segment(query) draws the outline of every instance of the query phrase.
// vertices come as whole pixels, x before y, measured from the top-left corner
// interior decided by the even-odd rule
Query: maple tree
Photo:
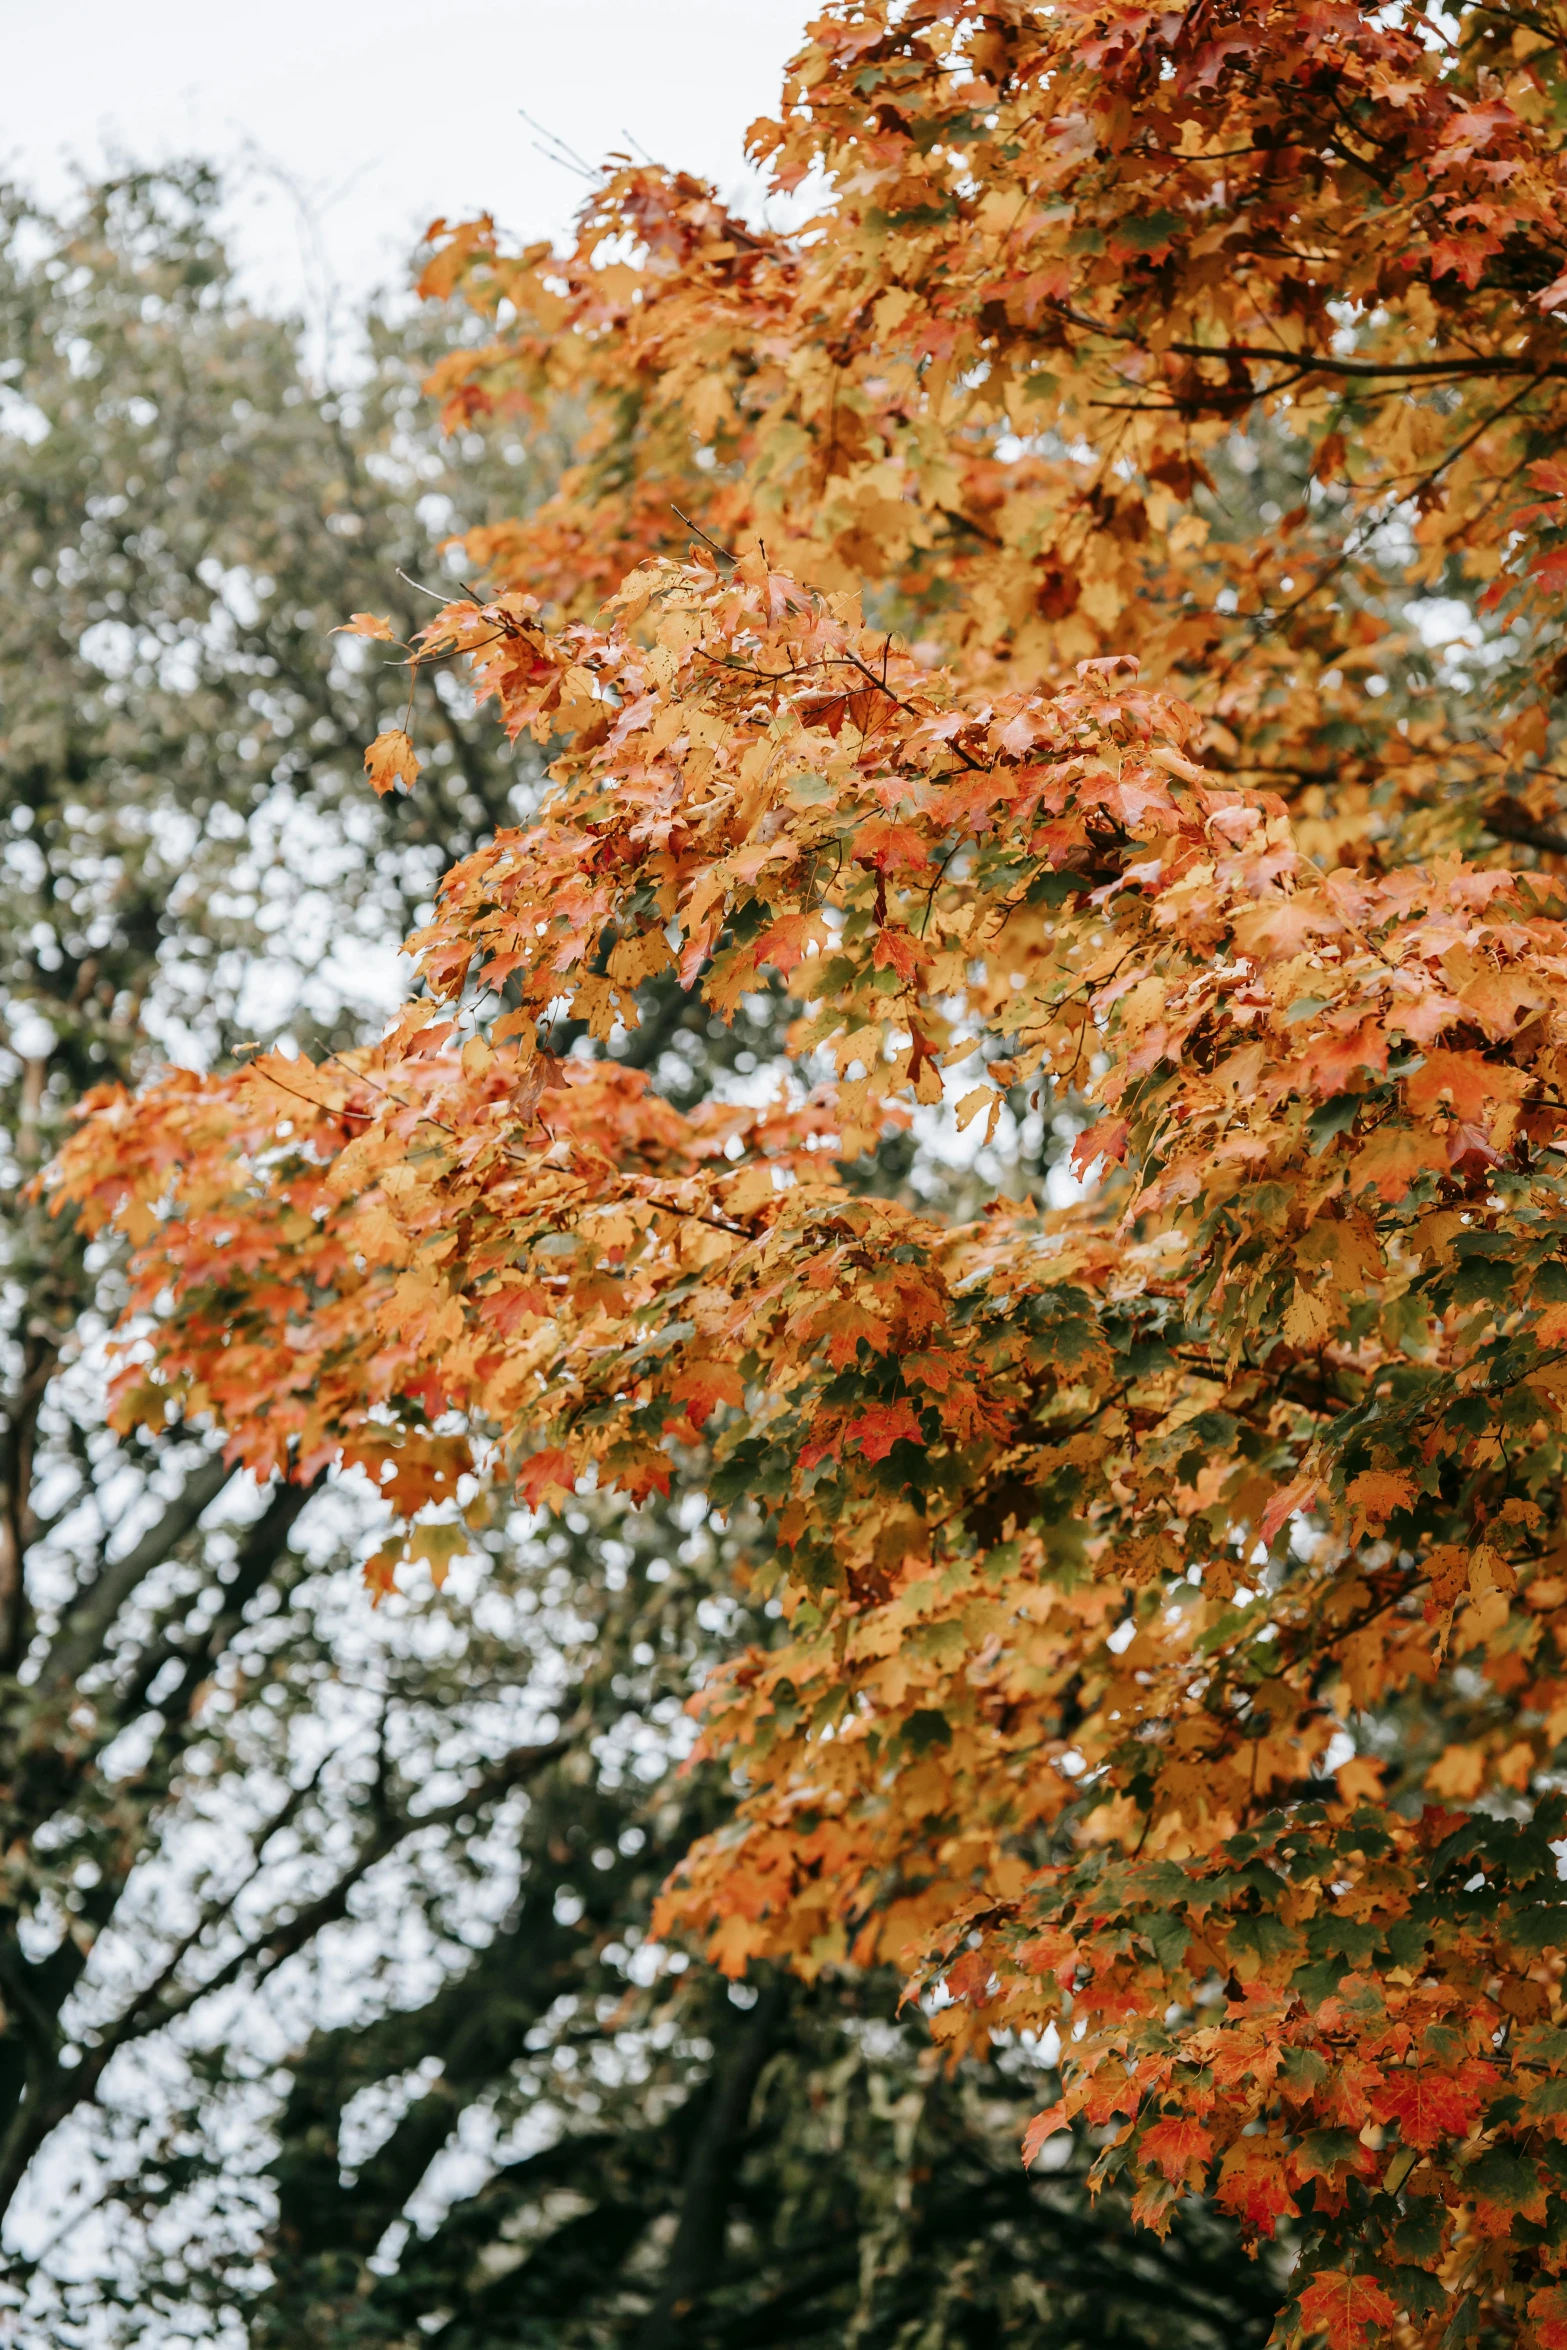
[[[1257,2244],[1287,2225],[1302,2249],[1283,2323],[1345,2349],[1389,2329],[1567,2339],[1567,2056],[1558,1893],[1567,1580],[1560,1496],[1567,1355],[1561,1010],[1567,958],[1549,699],[1561,684],[1564,16],[1558,9],[1373,12],[1321,0],[1153,11],[918,4],[829,10],[753,143],[785,191],[824,171],[832,199],[803,232],[750,229],[690,180],[630,167],[606,181],[573,256],[504,256],[484,222],[449,234],[430,283],[493,308],[498,338],[444,370],[458,415],[573,398],[588,419],[583,460],[535,517],[471,541],[496,590],[448,604],[413,643],[412,668],[463,658],[510,733],[558,746],[538,813],[458,864],[413,947],[424,989],[377,1047],[108,1096],[56,1161],[55,1198],[134,1244],[122,1424],[207,1413],[258,1477],[357,1473],[395,1518],[366,1572],[380,1590],[420,1560],[440,1579],[504,1491],[546,1510],[586,1485],[768,1510],[736,1588],[778,1600],[784,1630],[710,1678],[702,1745],[736,1774],[738,1808],[670,1880],[661,1917],[729,1970],[899,1965],[954,2056],[1021,2034],[1052,2051],[1060,2087],[1023,2149],[1080,2126],[1149,2229],[1204,2193]],[[1027,1100],[1081,1117],[1073,1205],[998,1196],[961,1223],[847,1179],[884,1136],[947,1095],[988,1138]],[[791,1082],[772,1102],[669,1104],[613,1056],[666,971],[722,1019],[772,990],[792,1000]],[[1442,595],[1470,615],[1470,685],[1427,694],[1420,604]],[[1265,463],[1297,489],[1261,537],[1226,524],[1226,482]],[[378,791],[417,779],[415,731],[396,727],[366,753]],[[670,505],[696,498],[701,546],[669,554]]]
[[[251,1490],[198,1422],[115,1434],[104,1425],[95,1340],[120,1303],[118,1252],[90,1251],[25,1190],[93,1082],[144,1075],[177,1038],[215,1059],[264,1021],[318,1054],[367,1033],[356,942],[389,955],[444,865],[529,806],[541,761],[474,711],[453,670],[419,708],[420,789],[378,800],[362,788],[361,744],[405,699],[386,652],[325,633],[349,606],[383,601],[410,632],[444,531],[525,500],[554,461],[549,435],[441,436],[418,381],[465,325],[449,306],[367,319],[347,392],[304,370],[298,331],[239,300],[216,233],[223,190],[195,167],[94,186],[57,216],[12,190],[0,199],[0,307],[11,361],[0,461],[9,628],[0,638],[6,787],[0,963],[0,1516],[17,1543],[0,1670],[0,2203],[6,2211],[0,2302],[20,2340],[402,2343],[421,2318],[484,2350],[539,2323],[580,2350],[700,2329],[708,2344],[898,2342],[912,2322],[976,2343],[1019,2323],[1068,2350],[1085,2323],[1140,2345],[1261,2343],[1284,2259],[1239,2264],[1223,2217],[1193,2208],[1167,2238],[1127,2241],[1123,2196],[1086,2204],[1081,2154],[1024,2172],[1016,2148],[1038,2092],[1032,2072],[968,2064],[933,2078],[918,2012],[892,2024],[892,1970],[735,1986],[701,1965],[649,1975],[649,1910],[667,1870],[728,1808],[717,1776],[677,1777],[683,1699],[728,1641],[771,1626],[764,1602],[736,1613],[728,1571],[755,1533],[749,1511],[704,1526],[688,1493],[637,1511],[606,1491],[540,1528],[513,1510],[485,1529],[482,1603],[459,1610],[421,1584],[374,1615],[355,1603],[357,1509],[340,1489]],[[681,1104],[775,1050],[771,1000],[725,1026],[667,977],[623,1052]],[[494,2169],[449,2201],[450,2162],[490,2145]]]

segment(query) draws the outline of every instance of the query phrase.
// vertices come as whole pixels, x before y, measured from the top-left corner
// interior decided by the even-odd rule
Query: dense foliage
[[[733,1973],[831,1983],[890,1961],[954,2056],[1034,2048],[1058,2074],[1023,2143],[1032,2162],[1071,2125],[1156,2238],[1200,2195],[1262,2248],[1283,2228],[1298,2251],[1282,2332],[1567,2341],[1567,2041],[1561,1992],[1564,1215],[1559,1122],[1565,956],[1551,700],[1561,682],[1564,20],[1557,10],[1370,11],[1322,0],[1145,11],[918,3],[829,9],[754,142],[786,191],[824,176],[826,209],[793,234],[732,222],[694,182],[628,169],[605,183],[573,257],[501,256],[485,223],[443,236],[430,283],[493,312],[499,339],[444,365],[449,414],[584,417],[580,456],[532,518],[472,537],[497,592],[450,603],[412,644],[414,674],[462,655],[510,734],[557,746],[537,811],[456,866],[414,944],[425,989],[375,1047],[105,1096],[57,1162],[56,1197],[135,1243],[117,1418],[127,1430],[208,1414],[235,1459],[285,1492],[333,1467],[391,1515],[366,1569],[375,1589],[468,1554],[510,1493],[540,1510],[704,1497],[739,1611],[777,1611],[701,1692],[703,1751],[728,1761],[738,1806],[680,1862],[658,1917]],[[1070,1205],[998,1194],[970,1221],[862,1178],[868,1156],[950,1094],[962,1126],[1081,1116]],[[663,1100],[623,1058],[670,972],[722,1020],[788,998],[790,1079],[772,1100]],[[397,725],[366,754],[379,792],[418,782],[419,749]],[[702,546],[684,563],[658,552],[669,506],[699,499]],[[1247,528],[1236,475],[1289,482]],[[1444,613],[1465,653],[1431,678]]]
[[[503,1509],[484,1528],[484,1584],[460,1610],[421,1591],[371,1614],[354,1587],[369,1511],[346,1488],[256,1487],[191,1419],[117,1439],[104,1424],[101,1335],[126,1298],[119,1264],[10,1187],[4,1204],[6,1505],[13,1542],[0,1776],[7,2323],[20,2344],[132,2341],[555,2343],[762,2342],[983,2342],[1025,2326],[1049,2341],[1261,2343],[1278,2292],[1273,2275],[1236,2268],[1225,2224],[1195,2211],[1166,2244],[1127,2242],[1124,2201],[1086,2214],[1079,2165],[1026,2176],[1015,2159],[1037,2068],[933,2073],[917,2018],[894,2023],[888,1974],[746,1989],[663,1961],[648,1926],[659,1882],[725,1806],[714,1779],[679,1781],[684,1700],[732,1640],[777,1627],[729,1598],[750,1520],[719,1536],[688,1492],[640,1509],[603,1494],[546,1529]],[[195,173],[99,189],[62,220],[9,198],[3,252],[4,740],[4,1145],[12,1188],[70,1131],[83,1090],[172,1053],[199,1067],[255,1035],[344,1051],[378,1025],[391,951],[451,862],[531,807],[538,780],[451,674],[422,705],[419,790],[379,801],[362,787],[359,744],[402,709],[404,678],[329,631],[346,610],[376,600],[410,633],[448,531],[514,514],[549,485],[574,426],[563,412],[483,439],[434,431],[418,380],[462,330],[450,310],[367,319],[332,391],[311,379],[294,330],[244,308],[216,240],[219,190]],[[618,1048],[678,1108],[777,1050],[776,1006],[759,1001],[729,1029],[670,979],[643,990],[644,1025]],[[860,1174],[895,1183],[910,1154],[902,1138]]]

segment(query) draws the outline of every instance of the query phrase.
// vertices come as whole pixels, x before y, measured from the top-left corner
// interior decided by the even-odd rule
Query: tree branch
[[[1531,847],[1542,853],[1567,856],[1567,835],[1532,822],[1520,812],[1515,814],[1504,807],[1494,805],[1481,811],[1481,819],[1485,827],[1499,839]]]
[[[738,2149],[746,2130],[753,2092],[774,2042],[786,2001],[784,1986],[777,1979],[762,1990],[736,2046],[711,2087],[708,2101],[685,2171],[679,2220],[653,2304],[634,2338],[633,2350],[666,2350],[685,2335],[684,2319],[708,2290],[722,2262]]]
[[[511,1750],[461,1796],[424,1814],[391,1814],[376,1829],[332,1886],[286,1921],[242,1945],[212,1975],[172,1997],[134,2005],[106,2037],[103,2051],[93,2051],[95,2075],[115,2049],[161,2028],[256,1965],[256,1981],[264,1981],[282,1963],[346,1913],[349,1895],[368,1872],[410,1837],[432,1827],[448,1826],[533,1776],[573,1746],[576,1730],[542,1745]]]
[[[1567,378],[1567,362],[1541,361],[1503,356],[1450,358],[1421,361],[1373,361],[1247,344],[1210,345],[1173,341],[1160,348],[1190,359],[1289,366],[1302,374],[1396,383],[1409,381],[1526,376],[1542,380]],[[1068,322],[1107,339],[1136,346],[1145,339],[1132,330],[1115,327],[1074,310],[1061,302],[1048,305]]]
[[[48,1690],[76,1680],[100,1655],[114,1620],[144,1578],[167,1559],[172,1550],[189,1534],[235,1472],[219,1455],[212,1455],[190,1473],[180,1494],[169,1504],[160,1520],[120,1559],[107,1563],[88,1589],[73,1603],[53,1642],[40,1676],[39,1688]]]

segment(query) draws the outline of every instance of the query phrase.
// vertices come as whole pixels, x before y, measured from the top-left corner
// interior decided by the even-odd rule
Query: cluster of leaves
[[[827,589],[874,590],[875,614],[986,674],[996,667],[1062,679],[1077,660],[1128,648],[1206,713],[1209,762],[1297,803],[1314,854],[1396,835],[1395,856],[1558,832],[1546,705],[1561,685],[1559,644],[1537,615],[1564,575],[1560,314],[1566,295],[1562,22],[1555,8],[1369,11],[1345,4],[1179,7],[886,5],[828,10],[789,73],[781,117],[750,134],[784,191],[831,187],[833,201],[799,233],[748,227],[691,179],[633,167],[607,178],[571,255],[502,252],[487,221],[438,231],[428,290],[462,290],[502,331],[488,351],[453,353],[436,376],[452,416],[543,416],[565,386],[594,422],[584,456],[532,518],[473,539],[473,556],[568,614],[589,612],[635,561],[667,541],[671,500],[737,549],[763,536],[776,562]],[[1499,705],[1489,714],[1422,695],[1414,711],[1384,688],[1423,665],[1410,595],[1475,600],[1513,620],[1489,645]],[[1276,497],[1238,500],[1228,452],[1247,426],[1278,445]]]
[[[587,455],[533,519],[470,542],[504,584],[448,606],[413,643],[413,667],[463,656],[510,735],[558,745],[536,816],[459,864],[413,944],[426,990],[377,1046],[103,1097],[55,1164],[55,1198],[134,1242],[120,1426],[208,1414],[257,1475],[353,1472],[395,1515],[370,1581],[468,1549],[504,1492],[563,1509],[576,1489],[766,1513],[729,1570],[746,1608],[771,1597],[783,1628],[709,1676],[703,1750],[730,1763],[738,1807],[682,1860],[658,1916],[732,1972],[902,1967],[955,2059],[1021,2034],[1057,2059],[1061,2091],[1026,2143],[1080,2124],[1149,2229],[1202,2192],[1258,2247],[1286,2225],[1303,2251],[1283,2323],[1349,2350],[1378,2330],[1567,2341],[1567,2060],[1557,1868],[1567,1638],[1564,900],[1551,869],[1504,870],[1499,840],[1556,854],[1549,697],[1556,684],[1565,41],[1557,11],[1413,18],[1310,0],[1150,11],[917,3],[829,9],[757,144],[786,190],[822,169],[836,197],[804,233],[742,230],[694,182],[628,170],[588,210],[576,255],[503,258],[482,222],[446,238],[432,283],[507,309],[502,339],[443,371],[455,415],[571,397],[589,418]],[[1098,1111],[1073,1153],[1088,1196],[952,1221],[848,1179],[886,1132],[945,1098],[995,1130],[1011,1097]],[[722,1019],[786,991],[791,1084],[767,1107],[663,1101],[613,1056],[669,972]],[[1494,691],[1427,707],[1382,669],[1435,591],[1510,615],[1474,629]],[[1237,453],[1292,442],[1313,484],[1260,542],[1204,511]],[[710,546],[684,564],[653,552],[671,497],[706,481]],[[366,755],[378,790],[418,774],[399,728]]]
[[[1312,2173],[1312,2136],[1342,2127],[1346,2081],[1390,2100],[1428,2063],[1447,2136],[1468,2132],[1501,2016],[1549,2014],[1556,1904],[1539,1907],[1542,1833],[1488,1855],[1487,1900],[1433,1944],[1450,1857],[1425,1814],[1378,1806],[1375,1765],[1342,1766],[1335,1837],[1297,1868],[1299,1924],[1250,1933],[1260,1821],[1285,1839],[1355,1713],[1456,1655],[1505,1675],[1516,1733],[1466,1750],[1439,1789],[1526,1788],[1555,1756],[1563,1265],[1556,1026],[1567,934],[1549,883],[1446,864],[1375,879],[1314,868],[1276,804],[1204,780],[1186,707],[1093,663],[1071,693],[966,697],[755,559],[636,574],[614,625],[546,636],[516,596],[447,612],[431,643],[469,643],[511,727],[573,733],[538,821],[459,865],[419,946],[432,997],[466,997],[467,1042],[421,999],[375,1049],[107,1099],[58,1160],[59,1194],[138,1239],[132,1303],[177,1302],[121,1374],[125,1422],[212,1411],[255,1472],[361,1469],[408,1526],[369,1571],[466,1548],[460,1504],[500,1470],[536,1505],[589,1480],[647,1498],[713,1421],[707,1491],[768,1501],[791,1638],[710,1685],[708,1739],[745,1762],[739,1821],[690,1857],[665,1914],[709,1924],[719,1960],[946,1957],[982,1916],[988,1936],[964,1975],[980,2024],[1073,2025],[1067,2107],[1102,2122],[1114,2094],[1144,2113],[1144,2217],[1168,2204],[1161,2101],[1233,2067],[1228,2135],[1199,2131],[1224,2203],[1265,2233]],[[1005,1076],[1087,1083],[1108,1107],[1078,1152],[1129,1169],[1077,1210],[1002,1207],[961,1228],[843,1187],[836,1165],[897,1095],[938,1092],[937,1064],[1002,1059]],[[635,981],[673,955],[722,1008],[777,957],[802,1008],[792,1051],[837,1076],[788,1107],[672,1110],[624,1071],[549,1056],[539,1021],[636,1022]],[[1421,2173],[1439,2211],[1428,2267],[1519,2247],[1511,2212],[1544,2216],[1554,2177],[1540,2112],[1502,2094],[1490,2128],[1516,2155],[1499,2203],[1465,2164]],[[1099,2006],[1077,1954],[1058,1981],[1010,1920],[1099,1914],[1104,1846],[1131,1842],[1151,1873],[1117,1887],[1151,1963]],[[1394,2019],[1375,1973],[1357,2002],[1332,1962],[1377,1953],[1410,1974],[1420,2031]],[[1257,2036],[1285,2045],[1270,2003],[1302,2017],[1303,2070],[1288,2127]],[[1167,1919],[1166,1857],[1197,1879],[1195,1949]],[[983,1075],[959,1110],[993,1119],[1002,1096]],[[1311,2209],[1328,2221],[1344,2182],[1329,2162]],[[1288,1529],[1320,1494],[1325,1523],[1304,1545]],[[1129,2010],[1155,2043],[1134,2063]]]
[[[677,1782],[685,1700],[728,1641],[772,1636],[777,1619],[731,1595],[756,1528],[743,1511],[720,1538],[681,1485],[635,1509],[605,1493],[544,1528],[521,1510],[487,1518],[444,1601],[418,1590],[371,1615],[354,1591],[367,1514],[348,1489],[294,1480],[261,1495],[189,1420],[116,1437],[103,1424],[100,1335],[126,1301],[118,1264],[24,1193],[87,1088],[169,1052],[213,1060],[258,1030],[348,1053],[365,1030],[360,957],[396,945],[448,864],[530,805],[535,778],[445,663],[421,715],[418,788],[376,798],[362,789],[360,745],[404,706],[402,674],[328,631],[355,604],[388,603],[403,637],[419,625],[412,579],[441,577],[441,534],[527,504],[568,430],[445,438],[419,407],[418,377],[464,328],[452,312],[367,321],[347,392],[311,380],[294,329],[243,306],[215,234],[220,189],[199,171],[97,188],[60,220],[9,197],[0,263],[7,387],[0,444],[5,577],[0,1134],[5,1161],[1,1472],[10,1549],[0,1701],[0,2174],[7,2320],[22,2343],[191,2340],[392,2345],[433,2329],[450,2345],[667,2343],[986,2341],[1026,2325],[1043,2342],[1262,2343],[1279,2273],[1238,2267],[1223,2218],[1189,2213],[1165,2242],[1128,2242],[1124,2196],[1087,2209],[1080,2161],[1023,2173],[1015,2149],[1038,2094],[1034,2065],[933,2075],[918,2018],[893,2027],[889,1975],[770,1982],[760,2006],[704,1968],[663,1966],[648,1918],[660,1881],[727,1807],[713,1774]],[[641,984],[642,1026],[615,1041],[623,1089],[640,1101],[649,1172],[718,1077],[774,1049],[777,1004],[754,994],[726,1027],[667,973]]]

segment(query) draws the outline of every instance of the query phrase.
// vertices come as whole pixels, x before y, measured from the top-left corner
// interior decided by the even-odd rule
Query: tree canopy
[[[1223,2218],[1193,2209],[1166,2240],[1128,2244],[1123,2196],[1085,2208],[1081,2155],[1026,2175],[1016,2145],[1038,2091],[1029,2063],[933,2075],[917,2015],[893,2023],[889,1971],[742,1985],[661,1959],[648,1914],[662,1878],[727,1806],[713,1774],[680,1779],[684,1700],[729,1645],[776,1629],[764,1599],[737,1607],[731,1569],[754,1532],[745,1512],[720,1533],[689,1489],[639,1508],[606,1491],[545,1524],[510,1509],[485,1526],[483,1587],[461,1611],[421,1586],[372,1615],[354,1593],[365,1513],[342,1483],[256,1488],[198,1420],[116,1436],[103,1423],[101,1336],[125,1300],[119,1265],[23,1195],[94,1081],[142,1075],[170,1050],[201,1066],[257,1034],[322,1053],[377,1030],[375,980],[446,865],[533,803],[538,759],[477,713],[454,664],[421,715],[419,788],[379,800],[362,786],[360,744],[401,708],[405,680],[385,650],[330,634],[343,611],[380,599],[410,633],[451,531],[516,514],[549,483],[574,421],[442,435],[418,381],[466,327],[450,305],[364,316],[334,386],[304,366],[298,329],[241,301],[217,236],[221,187],[196,168],[93,187],[59,217],[11,194],[0,260],[7,375],[0,449],[10,632],[0,642],[4,855],[0,1402],[7,1520],[19,1547],[0,1682],[0,2102],[5,2316],[20,2342],[405,2343],[411,2330],[472,2350],[539,2338],[585,2350],[699,2337],[706,2344],[974,2342],[1026,2323],[1047,2343],[1261,2344],[1278,2292],[1278,2263],[1237,2268]],[[619,1057],[683,1107],[777,1051],[778,1004],[756,997],[729,1028],[664,974]],[[903,1135],[859,1172],[897,1181],[910,1152]]]
[[[1567,1291],[1560,1128],[1564,929],[1551,698],[1561,681],[1565,20],[1558,10],[1373,11],[1309,0],[1151,11],[918,3],[828,9],[753,148],[822,209],[787,233],[735,222],[691,180],[618,170],[587,210],[576,254],[503,256],[487,223],[441,235],[431,285],[491,309],[497,338],[442,367],[452,414],[538,416],[564,395],[588,418],[580,461],[532,517],[469,542],[492,587],[449,604],[410,642],[412,676],[463,658],[506,731],[554,749],[537,812],[458,863],[413,942],[423,988],[377,1045],[104,1094],[55,1162],[55,1201],[133,1244],[117,1418],[126,1430],[209,1416],[232,1458],[286,1490],[333,1468],[378,1495],[391,1522],[366,1563],[375,1590],[468,1552],[502,1496],[569,1511],[573,1494],[697,1495],[732,1529],[731,1588],[778,1626],[709,1676],[700,1750],[733,1774],[734,1815],[685,1854],[660,1919],[736,1975],[757,1964],[817,1980],[890,1961],[953,2056],[1023,2039],[1058,2079],[1023,2141],[1031,2162],[1070,2124],[1155,2234],[1203,2194],[1257,2247],[1284,2228],[1300,2255],[1280,2325],[1346,2349],[1382,2332],[1567,2341],[1567,2066],[1558,1881],[1567,1596],[1561,1490]],[[887,1136],[948,1099],[972,1143],[1029,1114],[1075,1128],[1073,1185],[947,1217],[859,1174]],[[786,998],[788,1070],[772,1099],[663,1099],[625,1053],[670,973],[722,1021]],[[417,716],[369,746],[378,792],[417,782]],[[701,544],[666,553],[674,504]]]

